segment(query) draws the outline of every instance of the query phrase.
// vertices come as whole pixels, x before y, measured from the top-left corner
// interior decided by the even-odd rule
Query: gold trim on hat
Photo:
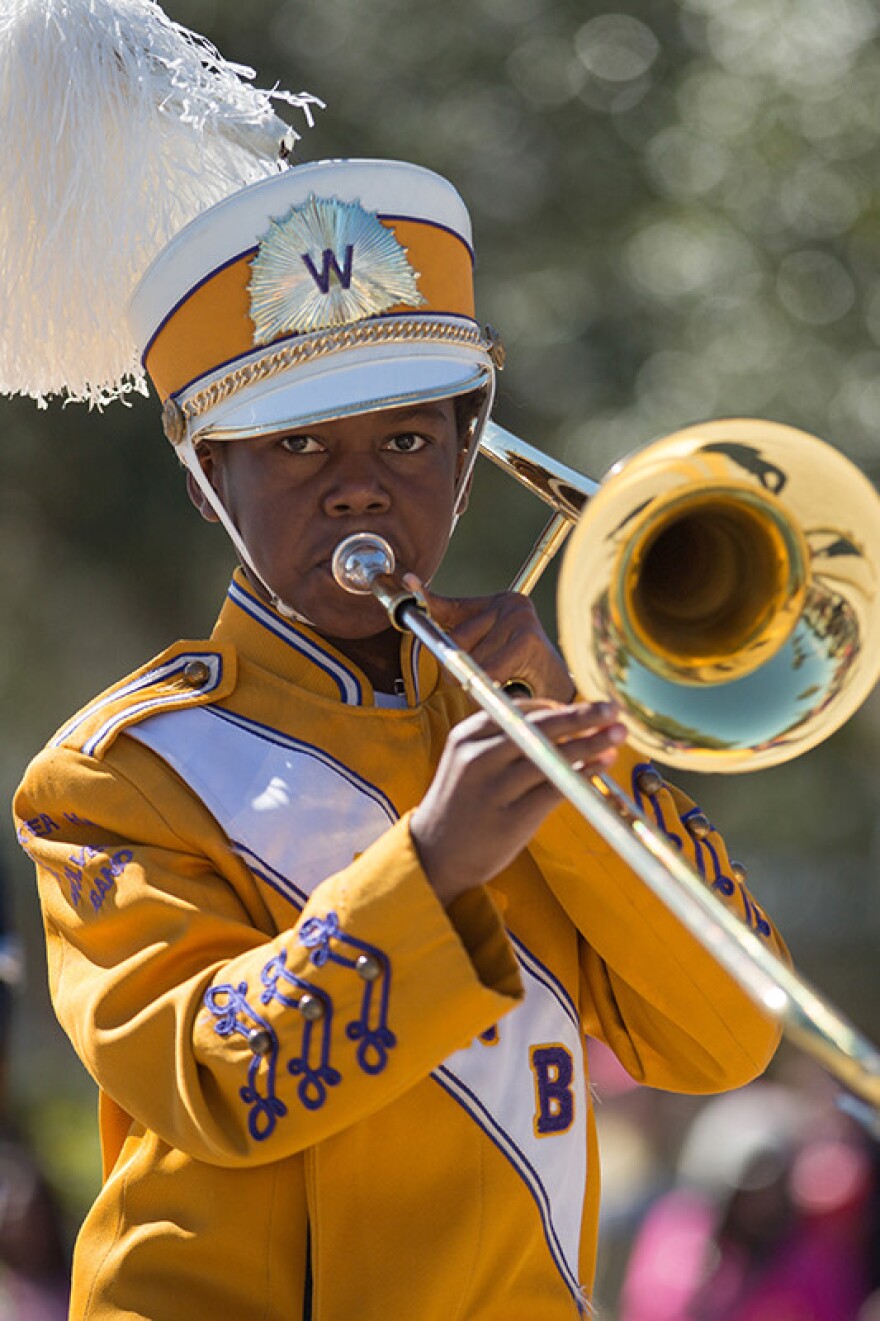
[[[174,426],[168,427],[170,409],[166,403],[166,433],[174,445],[180,442],[186,426],[240,391],[266,381],[279,374],[332,353],[359,347],[398,343],[437,342],[481,349],[489,355],[491,346],[477,326],[423,318],[396,318],[391,320],[344,327],[299,338],[258,358],[234,368],[193,394],[174,400]]]

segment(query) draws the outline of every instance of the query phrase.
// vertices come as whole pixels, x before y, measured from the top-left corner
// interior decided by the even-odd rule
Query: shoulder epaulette
[[[118,735],[128,727],[160,712],[209,704],[226,696],[234,689],[236,681],[236,652],[230,645],[216,646],[205,643],[182,641],[173,645],[153,660],[97,697],[67,722],[50,741],[50,746],[71,748],[100,759],[104,756]]]

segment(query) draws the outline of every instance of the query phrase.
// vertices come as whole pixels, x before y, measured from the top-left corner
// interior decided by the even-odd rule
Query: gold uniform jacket
[[[72,1317],[185,1321],[204,1316],[249,1321],[450,1321],[571,1321],[584,1309],[594,1269],[599,1179],[584,1047],[585,1033],[606,1041],[636,1079],[661,1088],[704,1093],[742,1085],[766,1067],[777,1031],[584,822],[563,804],[509,869],[444,910],[424,876],[409,836],[407,815],[426,791],[450,727],[467,713],[467,701],[412,639],[402,640],[407,707],[379,706],[365,677],[316,635],[277,616],[236,576],[210,641],[178,644],[78,713],[30,766],[15,801],[19,839],[37,865],[54,1006],[81,1059],[98,1084],[105,1181],[77,1240]],[[778,949],[777,934],[732,874],[720,836],[694,842],[680,820],[693,806],[666,787],[645,805],[695,860],[718,895]],[[621,777],[629,785],[635,762],[623,755]]]

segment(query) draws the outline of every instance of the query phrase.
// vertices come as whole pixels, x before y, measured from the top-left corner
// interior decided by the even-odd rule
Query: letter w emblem
[[[347,244],[345,250],[344,264],[341,268],[334,252],[329,248],[323,249],[321,270],[319,272],[308,253],[302,255],[302,260],[319,289],[324,294],[329,294],[331,282],[334,275],[342,288],[348,290],[351,286],[353,262],[353,244]]]

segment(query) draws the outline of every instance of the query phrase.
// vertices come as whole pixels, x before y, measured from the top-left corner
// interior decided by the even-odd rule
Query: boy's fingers
[[[516,703],[525,719],[553,741],[587,732],[606,734],[615,743],[625,741],[626,729],[618,719],[618,708],[611,703],[578,703],[566,706],[540,699],[524,699]],[[457,728],[478,738],[488,738],[499,733],[499,726],[486,712],[476,712],[460,724]]]
[[[526,710],[526,718],[541,729],[550,739],[558,739],[570,731],[619,729],[625,738],[625,727],[618,721],[619,711],[613,703],[603,702],[595,703],[581,702],[568,705],[537,705],[531,710]],[[523,706],[528,708],[529,704],[525,702]]]

